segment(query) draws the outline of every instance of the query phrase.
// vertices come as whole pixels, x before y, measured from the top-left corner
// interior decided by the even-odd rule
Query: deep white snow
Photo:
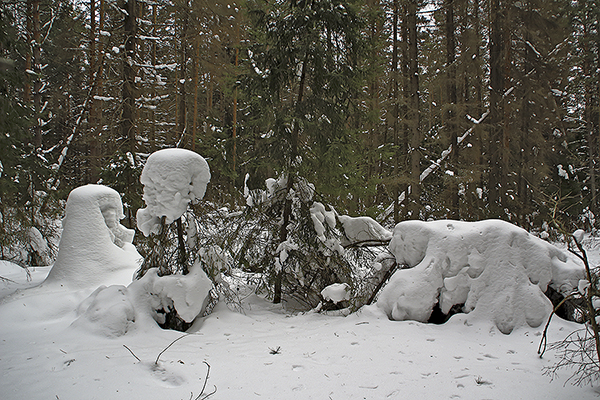
[[[140,280],[123,282],[125,270],[130,278],[136,257],[129,258],[130,233],[117,222],[122,215],[120,200],[114,191],[100,186],[89,186],[74,190],[69,197],[59,258],[45,281],[48,268],[34,268],[29,276],[22,268],[6,262],[0,263],[0,276],[10,279],[0,282],[0,393],[1,400],[74,399],[196,399],[205,385],[205,395],[216,389],[213,399],[524,399],[597,399],[600,392],[591,387],[574,387],[565,383],[572,371],[562,369],[553,381],[542,370],[557,364],[557,354],[549,350],[541,360],[536,353],[541,336],[541,312],[547,313],[547,302],[538,295],[547,283],[564,290],[578,282],[579,267],[564,252],[508,224],[488,221],[475,224],[448,222],[398,224],[389,247],[398,261],[415,267],[397,272],[376,303],[346,317],[314,312],[294,315],[241,288],[243,313],[231,311],[221,302],[208,317],[195,317],[203,308],[210,282],[197,264],[187,276],[158,277],[152,269]],[[411,321],[390,321],[401,313],[424,313],[439,298],[443,308],[463,300],[472,312],[453,316],[444,326]],[[187,335],[158,328],[158,309],[172,303],[186,320],[195,322]],[[550,342],[561,340],[581,326],[555,318],[548,332]],[[323,295],[334,301],[347,299],[347,289],[333,284]],[[165,203],[172,217],[180,204],[193,200],[189,183],[188,201]],[[147,198],[168,201],[166,191],[153,191]],[[600,263],[600,248],[589,251],[593,265]],[[329,224],[328,215],[315,210],[316,221]],[[149,216],[162,215],[147,208]]]
[[[219,304],[211,315],[196,321],[189,335],[176,342],[156,360],[159,353],[183,334],[172,331],[165,331],[148,324],[123,336],[111,336],[73,323],[77,318],[75,292],[54,293],[29,288],[5,299],[0,306],[0,382],[2,400],[82,399],[147,400],[196,398],[204,384],[208,363],[211,369],[205,392],[218,391],[210,398],[224,400],[255,399],[494,399],[499,400],[598,399],[596,388],[564,385],[571,372],[563,369],[553,381],[541,369],[556,364],[556,354],[550,350],[541,360],[536,353],[542,329],[521,327],[507,335],[501,334],[493,324],[482,320],[469,323],[462,319],[452,319],[444,325],[434,325],[411,321],[391,321],[375,305],[345,317],[316,313],[292,315],[254,295],[245,298],[243,314],[231,311],[223,304]],[[560,340],[579,326],[555,318],[549,330],[549,341]],[[8,274],[21,285],[27,285],[25,273],[13,264],[0,264],[0,276]],[[36,269],[32,275],[36,283],[43,279],[44,269]],[[1,293],[11,290],[13,283],[0,283]]]

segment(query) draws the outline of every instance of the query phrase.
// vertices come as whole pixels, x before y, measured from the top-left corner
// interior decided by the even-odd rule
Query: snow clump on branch
[[[165,223],[170,224],[184,214],[187,209],[189,203],[201,198],[205,195],[206,188],[211,176],[209,166],[203,157],[190,150],[175,148],[158,150],[150,155],[142,171],[140,181],[144,186],[143,198],[147,207],[137,211],[137,226],[146,237],[153,233],[158,234],[162,217],[165,217]]]

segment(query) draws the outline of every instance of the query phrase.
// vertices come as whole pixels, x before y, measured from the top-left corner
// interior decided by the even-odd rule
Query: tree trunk
[[[408,29],[408,56],[409,100],[408,109],[409,113],[408,117],[410,137],[410,152],[411,168],[410,170],[411,192],[409,208],[411,212],[411,219],[418,219],[420,211],[420,199],[421,189],[419,180],[421,171],[420,163],[421,157],[420,149],[421,141],[419,111],[420,101],[419,86],[418,63],[418,47],[417,14],[418,4],[417,0],[409,0],[408,5],[407,21]]]
[[[279,242],[282,243],[287,240],[287,227],[290,221],[292,206],[292,200],[287,197],[293,187],[294,174],[291,165],[288,168],[286,192],[282,221],[280,229]],[[290,164],[293,164],[298,154],[299,130],[298,114],[294,120],[294,124],[291,135],[291,151]],[[307,72],[308,54],[303,62],[296,104],[296,112],[298,112],[300,105],[303,100],[305,83]],[[274,287],[274,297],[273,301],[276,305],[282,301],[282,290],[284,273],[284,266],[282,265],[276,276]]]
[[[394,169],[393,173],[395,178],[393,185],[393,215],[394,223],[400,222],[400,208],[401,204],[399,199],[401,190],[399,181],[401,168],[401,162],[400,153],[401,149],[399,133],[399,115],[398,70],[398,20],[400,9],[399,10],[398,0],[394,0],[392,14],[392,45],[391,80],[391,87],[390,94],[392,110],[392,138],[394,146]]]
[[[89,83],[91,90],[91,96],[88,121],[89,121],[89,135],[88,139],[89,153],[89,173],[88,178],[91,183],[95,183],[99,180],[100,167],[100,143],[102,106],[101,101],[96,98],[102,89],[103,46],[102,35],[101,33],[104,27],[104,0],[100,0],[98,12],[99,16],[99,25],[96,24],[96,0],[90,0],[90,26],[89,39],[90,43],[89,56]],[[98,36],[96,33],[97,29],[99,32]],[[98,41],[98,47],[95,46]]]
[[[136,10],[136,0],[123,0],[122,7],[124,15],[125,52],[123,58],[123,74],[122,97],[123,102],[121,124],[122,137],[126,140],[127,144],[124,148],[134,155],[136,151],[135,104],[136,95],[135,80],[136,73],[134,65],[135,55],[135,38],[137,33]]]
[[[154,152],[157,148],[156,143],[156,121],[155,110],[153,106],[150,111],[150,121],[149,144],[149,149],[150,153]],[[155,37],[157,36],[157,4],[152,4],[152,36]],[[156,66],[157,56],[157,40],[152,40],[151,51],[151,64],[154,68]],[[153,105],[157,102],[156,97],[156,84],[153,84],[151,90]],[[157,69],[153,68],[154,73],[156,74],[156,70]]]
[[[501,12],[499,0],[491,0],[490,11],[490,93],[489,140],[489,177],[488,186],[489,196],[488,201],[490,209],[489,212],[491,217],[500,217],[502,208],[501,183],[503,171],[502,166],[502,162],[503,144],[501,143],[503,131],[501,123],[502,121],[502,102],[504,83],[504,79],[502,67],[503,55],[503,20]]]
[[[446,33],[446,48],[447,88],[447,111],[446,122],[448,134],[452,148],[449,159],[450,167],[454,173],[454,177],[450,177],[449,192],[449,203],[450,217],[456,219],[460,219],[459,206],[459,200],[457,179],[458,171],[458,156],[459,152],[458,141],[457,108],[456,62],[456,46],[455,33],[454,10],[454,0],[446,0],[445,4],[446,12],[446,19],[445,23]]]
[[[42,69],[41,68],[41,37],[40,16],[40,12],[39,8],[40,4],[40,0],[33,0],[32,5],[32,14],[33,40],[31,44],[33,47],[33,70],[35,73],[33,95],[34,111],[36,118],[36,122],[34,126],[34,145],[36,149],[40,149],[42,145],[42,138],[41,119],[39,114],[41,111],[41,101],[42,97],[41,90],[42,85],[41,78]]]
[[[195,144],[197,139],[198,101],[199,79],[200,46],[199,38],[198,36],[194,42],[195,46],[195,52],[193,60],[192,68],[192,72],[194,81],[194,96],[193,119],[192,123],[191,146],[191,150],[195,152]]]
[[[181,15],[180,15],[182,30],[180,40],[180,49],[179,51],[181,56],[179,70],[179,99],[177,125],[177,131],[179,135],[178,143],[178,147],[185,147],[186,139],[187,104],[186,103],[186,82],[187,76],[186,71],[186,67],[188,56],[187,52],[188,38],[188,2],[186,0],[181,7]]]

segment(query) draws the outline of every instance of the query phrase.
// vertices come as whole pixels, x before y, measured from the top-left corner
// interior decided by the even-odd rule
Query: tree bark
[[[41,37],[40,16],[40,12],[39,8],[40,4],[40,0],[33,0],[32,5],[32,15],[33,41],[31,42],[33,55],[33,70],[35,73],[33,95],[34,110],[36,118],[36,122],[34,125],[34,145],[36,149],[40,149],[42,145],[42,138],[41,119],[39,114],[41,111],[41,102],[42,98],[41,89],[42,85],[41,78]]]
[[[179,51],[181,56],[179,70],[179,93],[177,127],[177,131],[179,135],[179,147],[185,147],[187,130],[186,121],[187,123],[186,81],[187,79],[186,68],[188,56],[187,52],[188,38],[188,23],[189,17],[188,13],[189,9],[187,0],[182,4],[180,12],[181,26],[182,28],[180,40],[180,49]]]
[[[293,187],[293,180],[294,176],[291,165],[288,168],[286,192],[282,221],[279,234],[279,242],[282,243],[287,240],[287,227],[290,221],[292,209],[292,200],[287,197]],[[299,130],[298,116],[294,120],[294,124],[291,135],[291,152],[290,163],[292,165],[298,154]],[[300,81],[295,108],[299,112],[299,106],[303,100],[305,83],[307,72],[308,56],[307,54],[302,66]],[[284,273],[284,266],[282,265],[276,276],[274,284],[274,296],[273,303],[277,304],[281,302],[282,298],[282,290]]]
[[[401,168],[400,150],[401,150],[399,131],[399,113],[398,70],[398,33],[399,7],[398,0],[394,0],[392,14],[392,51],[391,74],[391,91],[390,95],[392,102],[392,138],[394,146],[394,171],[395,181],[393,184],[393,215],[394,223],[400,222],[400,208],[401,204],[399,198],[401,190],[399,180]]]

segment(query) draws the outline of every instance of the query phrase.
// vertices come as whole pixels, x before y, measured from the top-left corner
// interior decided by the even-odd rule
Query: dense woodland
[[[319,200],[335,206],[338,212],[372,216],[388,226],[405,219],[505,219],[532,231],[554,223],[590,228],[598,224],[598,179],[600,159],[600,5],[598,0],[362,0],[212,0],[3,0],[0,7],[0,244],[2,258],[14,258],[14,248],[29,242],[32,227],[46,236],[71,189],[89,183],[102,183],[121,192],[126,211],[125,225],[135,227],[135,211],[143,205],[139,175],[149,153],[165,147],[185,147],[206,157],[213,173],[205,201],[232,208],[245,204],[242,190],[264,187],[264,180],[284,174],[314,183]]]

